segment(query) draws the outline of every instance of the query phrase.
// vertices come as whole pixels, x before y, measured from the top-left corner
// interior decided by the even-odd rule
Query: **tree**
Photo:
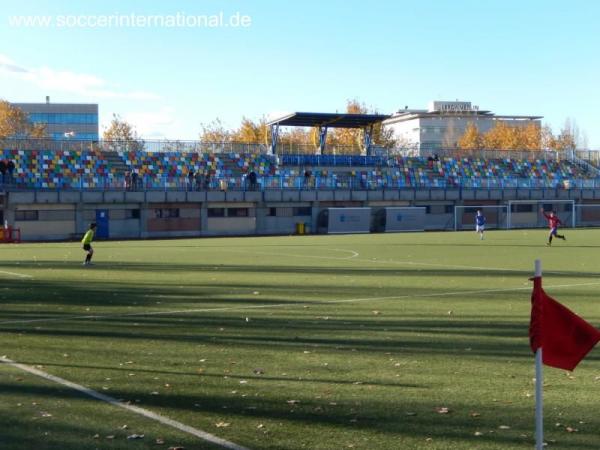
[[[466,150],[477,150],[482,148],[482,138],[477,127],[473,122],[469,122],[466,128],[464,133],[458,141],[458,148]]]
[[[129,123],[116,114],[113,114],[113,117],[109,126],[103,131],[103,139],[110,142],[109,144],[114,150],[123,149],[136,151],[143,150],[145,143],[138,134],[134,127]]]
[[[233,134],[233,140],[234,142],[250,144],[253,143],[268,144],[269,140],[269,128],[265,117],[261,117],[256,123],[250,119],[243,117],[239,128]]]
[[[481,136],[481,141],[483,148],[490,149],[506,149],[509,147],[506,146],[507,136],[508,132],[507,127],[503,122],[496,122],[493,127]]]
[[[290,152],[300,153],[306,153],[310,154],[314,153],[314,149],[318,146],[318,129],[312,128],[293,127],[288,131],[281,132],[278,139],[278,144],[285,152],[288,148]]]
[[[575,119],[567,118],[557,138],[558,142],[558,150],[564,151],[565,150],[580,148],[582,147],[582,138],[581,133]]]
[[[343,146],[353,148],[360,148],[363,146],[365,130],[359,129],[353,129],[335,128],[332,132],[328,133],[327,139],[330,144],[336,146]],[[373,127],[371,138],[373,145],[389,148],[394,148],[397,144],[392,129],[383,127],[382,123],[375,123]],[[351,114],[378,114],[377,110],[372,108],[370,109],[363,103],[356,99],[348,99],[346,106],[346,113]]]
[[[225,128],[223,124],[219,118],[217,118],[211,122],[207,124],[201,124],[202,130],[200,134],[200,140],[205,143],[226,143],[231,142],[232,138],[232,132]]]
[[[549,150],[557,150],[558,145],[555,137],[552,130],[551,125],[545,124],[541,130],[541,148]]]
[[[526,125],[512,125],[502,121],[497,121],[491,129],[477,137],[472,129],[465,131],[464,139],[460,148],[469,148],[473,149],[473,143],[479,142],[480,148],[489,149],[514,150],[539,150],[541,143],[541,131],[539,126],[536,122],[531,122]],[[465,136],[468,132],[472,134],[469,136]]]
[[[43,138],[47,136],[45,124],[32,124],[29,120],[28,115],[21,109],[12,105],[8,102],[4,100],[0,100],[0,139],[19,137],[17,138]]]
[[[487,132],[483,134],[482,139],[483,147],[487,149],[516,150],[523,150],[526,145],[525,140],[524,127],[520,125],[510,125],[503,121],[499,121],[495,123],[494,127]],[[534,130],[531,130],[534,134],[531,136],[534,140],[535,135]]]
[[[552,128],[547,124],[542,128],[540,141],[543,148],[556,151],[564,151],[579,148],[585,148],[587,143],[586,140],[585,133],[581,131],[574,119],[567,118],[560,132],[556,136],[553,132]]]
[[[523,149],[532,151],[536,151],[542,148],[541,144],[542,140],[542,131],[539,124],[532,121],[525,126],[521,128],[521,145]]]

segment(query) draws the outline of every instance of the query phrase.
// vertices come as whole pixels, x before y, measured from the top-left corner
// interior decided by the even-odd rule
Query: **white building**
[[[427,109],[405,109],[399,111],[383,122],[384,126],[393,129],[395,136],[399,141],[401,146],[413,146],[426,152],[444,148],[452,148],[456,146],[457,142],[464,133],[468,123],[474,123],[480,132],[484,133],[494,127],[497,122],[504,122],[510,126],[525,126],[533,122],[540,126],[542,116],[528,116],[496,115],[489,111],[480,110],[478,106],[473,105],[469,102],[457,101],[432,101]]]

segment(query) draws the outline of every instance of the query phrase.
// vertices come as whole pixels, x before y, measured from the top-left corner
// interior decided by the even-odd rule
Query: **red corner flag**
[[[543,363],[550,366],[572,371],[585,356],[600,340],[600,331],[546,294],[542,288],[542,277],[535,277],[531,301],[532,301],[531,319],[529,332],[531,349],[535,353],[538,348],[542,348]]]

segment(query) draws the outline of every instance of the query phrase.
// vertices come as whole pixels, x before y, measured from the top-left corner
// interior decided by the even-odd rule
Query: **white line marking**
[[[14,272],[4,271],[0,271],[0,274],[4,274],[6,275],[18,277],[23,278],[32,278],[32,275],[16,273]]]
[[[235,307],[227,307],[192,309],[120,314],[90,315],[75,316],[59,318],[44,318],[20,320],[2,321],[0,325],[41,323],[64,322],[76,320],[96,320],[146,316],[172,315],[196,313],[251,310],[256,309],[264,309],[286,307],[293,307],[311,305],[320,305],[346,303],[356,303],[370,301],[378,301],[414,298],[443,297],[447,296],[462,295],[531,290],[531,286],[509,288],[461,291],[453,291],[411,295],[411,294],[392,296],[370,297],[331,300],[321,301],[293,301],[275,304],[250,305]],[[589,283],[581,283],[544,286],[545,290],[573,287],[588,286],[595,286],[600,285],[600,282],[591,282]]]
[[[220,446],[224,448],[235,450],[249,450],[246,448],[203,431],[140,407],[121,402],[116,399],[93,390],[84,386],[77,384],[26,365],[18,363],[4,357],[0,357],[0,362],[37,376],[80,392],[96,399],[127,410],[189,434],[197,437],[203,440]]]
[[[351,250],[343,249],[339,249],[335,248],[330,250],[333,250],[331,251],[344,252],[351,253],[351,256],[344,258],[338,258],[340,259],[344,259],[344,260],[348,259],[352,259],[358,257],[359,255],[359,253],[355,251]]]
[[[446,268],[463,269],[498,272],[525,272],[530,269],[502,268],[461,265],[407,261],[390,260],[368,259],[358,259],[359,253],[351,250],[335,249],[329,249],[333,251],[345,251],[354,254],[350,257],[343,257],[345,258],[331,256],[311,255],[305,255],[285,253],[252,252],[252,254],[271,256],[282,256],[300,258],[336,260],[352,260],[356,262],[369,263],[406,265],[413,266],[438,267]],[[576,276],[578,272],[545,271],[546,274],[566,274]],[[249,254],[249,252],[239,249],[222,249],[226,252],[241,253]]]
[[[339,249],[325,249],[328,250],[342,252],[348,252],[352,254],[351,256],[347,257],[324,256],[318,255],[308,255],[290,254],[282,253],[260,252],[254,252],[256,251],[249,252],[244,250],[234,249],[222,249],[223,252],[251,254],[254,255],[277,256],[293,257],[302,258],[318,259],[335,260],[347,260],[355,258],[359,256],[359,253],[351,250]],[[370,261],[368,260],[361,260],[364,261]]]
[[[432,263],[409,261],[385,260],[378,260],[374,259],[372,260],[356,260],[362,262],[388,263],[393,264],[401,264],[419,266],[425,266],[461,269],[467,269],[484,271],[505,272],[524,272],[529,269],[504,268],[488,267],[461,265],[457,265],[436,263]],[[580,273],[578,272],[545,271],[544,274],[554,274],[571,275],[575,277]],[[586,276],[590,273],[585,272]]]

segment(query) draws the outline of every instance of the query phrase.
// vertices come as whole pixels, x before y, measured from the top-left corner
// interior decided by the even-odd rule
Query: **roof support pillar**
[[[273,155],[277,154],[277,146],[279,131],[279,124],[275,124],[271,125],[271,154]]]
[[[326,126],[320,126],[319,129],[319,154],[323,155],[324,153],[325,155],[326,143],[328,127]]]
[[[366,155],[369,156],[371,155],[372,138],[373,130],[373,125],[371,124],[363,129],[364,147]]]

